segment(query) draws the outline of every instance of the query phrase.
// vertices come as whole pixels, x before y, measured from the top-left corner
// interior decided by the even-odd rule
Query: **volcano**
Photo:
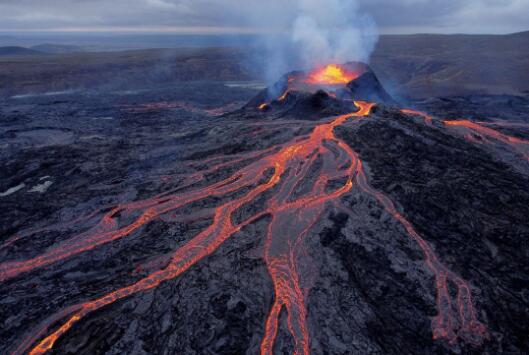
[[[313,106],[315,110],[321,109],[326,97],[334,99],[334,104],[346,102],[365,101],[392,104],[396,103],[386,91],[375,74],[367,64],[354,62],[341,65],[331,64],[307,71],[296,71],[287,74],[271,87],[264,90],[246,105],[247,108],[258,108],[262,110],[267,110],[273,108],[284,109],[285,105],[291,104],[300,99]],[[286,100],[293,97],[298,99],[294,100]]]
[[[0,334],[0,352],[14,354],[180,353],[185,354],[379,354],[524,353],[528,348],[526,248],[522,247],[529,229],[529,139],[514,126],[466,118],[443,117],[441,108],[448,100],[428,101],[428,114],[417,108],[399,107],[366,64],[350,63],[343,65],[331,64],[306,72],[291,72],[249,101],[242,109],[214,116],[191,105],[149,104],[132,111],[129,106],[115,127],[104,121],[91,130],[113,142],[85,143],[46,150],[21,150],[7,172],[39,166],[38,175],[26,173],[27,179],[2,193],[12,204],[21,203],[18,195],[28,183],[36,184],[28,193],[43,191],[39,182],[56,175],[61,190],[45,199],[54,204],[43,213],[33,199],[24,205],[25,213],[9,207],[2,218],[17,221],[9,224],[9,234],[0,245],[0,305],[5,323]],[[193,119],[175,123],[175,108],[188,110]],[[69,160],[38,165],[33,162],[53,158],[59,152]],[[107,169],[118,174],[103,176],[99,166],[88,159],[109,164]],[[130,140],[116,136],[131,126]],[[93,183],[89,188],[80,188],[79,179]],[[495,107],[515,105],[512,100]]]

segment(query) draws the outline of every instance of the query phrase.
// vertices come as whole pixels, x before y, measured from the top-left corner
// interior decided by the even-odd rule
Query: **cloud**
[[[88,29],[92,27],[141,29],[174,28],[196,26],[202,28],[210,26],[214,28],[238,28],[245,27],[264,32],[276,32],[287,31],[296,19],[293,15],[300,1],[271,0],[266,1],[256,0],[111,0],[0,0],[0,27],[5,30],[53,29],[75,26]],[[527,30],[528,25],[526,15],[529,11],[529,1],[525,0],[366,0],[350,1],[342,0],[342,5],[356,12],[370,14],[382,32],[456,32],[501,33]],[[329,4],[337,0],[309,0],[301,2],[301,11],[305,13],[313,13],[317,10],[324,27],[329,24],[324,23],[326,17],[333,18],[327,10],[332,8]]]
[[[146,4],[149,6],[151,6],[164,9],[172,9],[178,7],[178,5],[174,3],[165,1],[163,0],[145,0]]]
[[[509,33],[529,30],[529,25],[526,15],[529,11],[529,1],[525,0],[404,0],[397,1],[384,0],[360,0],[361,6],[375,18],[383,33],[415,33],[419,32],[428,33]]]
[[[320,0],[298,0],[299,7],[293,15],[297,16],[293,23],[290,36],[293,42],[299,46],[302,57],[309,61],[305,64],[313,66],[325,63],[340,63],[350,61],[368,61],[378,39],[378,33],[374,22],[371,16],[361,12],[356,0],[327,0],[323,7]]]

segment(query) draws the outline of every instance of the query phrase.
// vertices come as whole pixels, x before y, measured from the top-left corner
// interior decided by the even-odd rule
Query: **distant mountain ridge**
[[[57,54],[74,53],[82,52],[84,51],[82,47],[77,46],[73,45],[66,45],[47,43],[43,43],[45,44],[42,44],[30,47],[32,49],[41,52],[53,54]]]
[[[64,45],[56,44],[47,43],[43,44],[37,45],[27,48],[22,46],[6,46],[0,47],[0,56],[28,56],[32,55],[55,54],[62,54],[77,53],[84,52],[83,48],[78,46],[72,45]]]
[[[382,35],[370,63],[382,82],[397,92],[409,97],[422,98],[441,96],[476,94],[519,94],[529,91],[527,76],[529,70],[529,31],[505,35],[474,35],[460,34],[450,35],[428,34],[402,35]]]
[[[96,52],[88,50],[78,53],[78,47],[47,44],[29,48],[17,47],[0,47],[0,73],[4,86],[0,88],[0,96],[39,92],[60,91],[85,87],[94,88],[118,84],[128,87],[185,81],[204,80],[224,81],[263,80],[266,56],[247,48],[183,48],[153,49],[113,52]],[[480,94],[529,95],[529,31],[505,35],[425,34],[403,35],[382,35],[369,64],[380,81],[392,97],[399,101],[438,97]],[[256,63],[256,58],[264,58],[263,63]]]
[[[16,46],[7,46],[5,47],[0,47],[0,56],[21,56],[36,55],[40,55],[44,53],[37,50]]]

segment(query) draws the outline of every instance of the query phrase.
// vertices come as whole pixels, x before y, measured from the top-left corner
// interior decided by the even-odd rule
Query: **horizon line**
[[[41,33],[76,34],[128,34],[191,35],[281,35],[286,33],[286,29],[278,29],[276,30],[264,28],[244,27],[204,26],[157,26],[155,27],[68,27],[46,28],[19,29],[7,28],[0,28],[0,33],[5,34],[14,34],[18,33],[23,34]],[[413,29],[403,30],[386,28],[379,31],[379,35],[484,35],[510,35],[518,33],[528,32],[529,29],[513,31],[484,32],[478,31],[462,31],[458,30],[452,31],[429,31],[425,29]]]

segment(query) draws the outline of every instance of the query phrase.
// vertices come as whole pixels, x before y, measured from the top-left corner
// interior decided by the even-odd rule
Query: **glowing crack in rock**
[[[405,114],[410,115],[419,116],[423,118],[428,125],[432,125],[433,120],[432,116],[420,111],[412,109],[402,109],[401,112]]]

